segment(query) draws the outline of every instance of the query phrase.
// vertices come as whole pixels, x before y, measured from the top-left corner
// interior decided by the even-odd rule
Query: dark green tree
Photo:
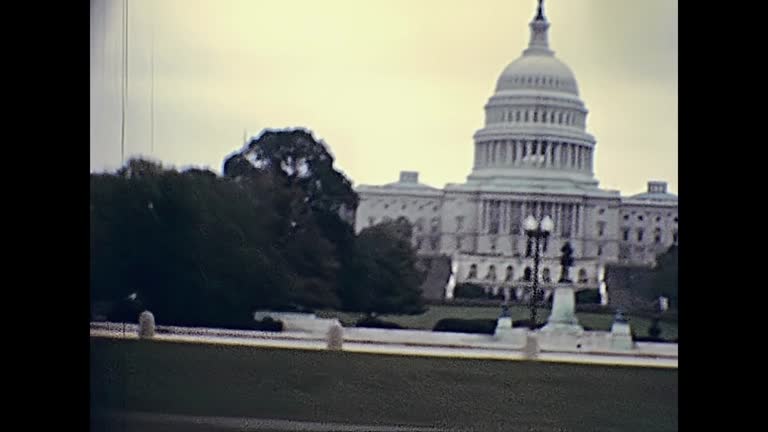
[[[411,314],[423,312],[424,308],[420,286],[425,275],[416,268],[417,256],[411,245],[412,227],[406,219],[400,218],[394,221],[384,222],[362,230],[357,238],[355,246],[356,253],[350,272],[352,282],[342,294],[342,300],[346,309],[364,312],[370,314]]]

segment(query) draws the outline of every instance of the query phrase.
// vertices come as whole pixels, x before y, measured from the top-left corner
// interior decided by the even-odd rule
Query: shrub
[[[522,320],[517,320],[512,323],[513,328],[530,328],[530,319],[526,319]],[[536,324],[535,329],[539,329],[545,326],[546,324],[546,320],[539,319]]]
[[[659,321],[658,318],[657,318],[652,321],[651,325],[648,330],[648,333],[650,337],[659,339],[662,331],[659,325]]]
[[[278,332],[282,332],[284,327],[282,321],[272,319],[271,317],[266,317],[260,321],[255,321],[253,326],[254,330],[261,331]]]
[[[475,319],[471,320],[463,319],[446,318],[438,321],[432,331],[465,333],[486,334],[494,334],[497,325],[497,321],[492,319]]]
[[[600,295],[599,290],[593,289],[583,290],[575,293],[575,298],[576,304],[600,304]]]
[[[487,296],[485,289],[481,286],[469,283],[465,283],[459,284],[454,288],[454,298],[464,298],[471,299],[486,298]]]
[[[377,318],[371,317],[364,317],[356,322],[355,326],[362,328],[370,328],[393,329],[403,329],[403,327],[395,323],[382,320]]]

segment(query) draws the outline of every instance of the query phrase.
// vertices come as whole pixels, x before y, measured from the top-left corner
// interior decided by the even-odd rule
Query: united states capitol
[[[533,278],[533,259],[523,223],[529,215],[540,221],[548,215],[554,222],[554,229],[543,250],[538,278],[547,297],[551,294],[559,276],[561,248],[569,242],[575,259],[573,277],[577,289],[606,289],[604,279],[606,264],[653,266],[656,256],[678,242],[678,197],[668,191],[665,181],[647,181],[647,191],[629,195],[601,188],[593,170],[598,139],[587,131],[588,110],[580,97],[578,84],[571,69],[556,57],[548,42],[549,23],[541,5],[530,25],[530,41],[527,48],[501,72],[492,95],[485,106],[485,125],[474,133],[474,164],[464,183],[447,185],[440,189],[419,182],[418,172],[402,171],[397,182],[383,185],[360,185],[357,189],[361,201],[356,213],[355,227],[358,231],[382,221],[404,217],[414,225],[413,244],[422,258],[434,258],[450,269],[451,281],[432,296],[451,298],[454,284],[468,282],[485,286],[488,291],[524,294],[523,286]]]

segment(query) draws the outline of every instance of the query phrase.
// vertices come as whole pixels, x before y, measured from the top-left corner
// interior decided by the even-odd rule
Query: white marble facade
[[[652,264],[656,254],[677,243],[678,212],[677,196],[668,193],[664,182],[648,182],[648,192],[626,197],[617,191],[601,189],[594,175],[595,138],[586,131],[587,110],[579,96],[577,83],[569,67],[556,58],[548,45],[549,23],[540,9],[530,25],[531,37],[528,48],[501,73],[494,93],[485,107],[486,117],[485,126],[474,134],[475,155],[473,169],[463,184],[447,184],[442,190],[419,183],[417,172],[401,172],[399,181],[381,186],[361,185],[357,189],[361,199],[355,218],[356,231],[388,219],[406,218],[414,224],[414,245],[422,256],[446,255],[452,257],[456,283],[469,281],[487,284],[494,289],[527,279],[534,260],[526,255],[526,240],[521,221],[530,214],[540,218],[548,214],[555,220],[555,230],[543,254],[539,277],[545,287],[560,278],[559,249],[568,241],[574,249],[576,261],[570,275],[580,288],[598,288],[605,263]]]

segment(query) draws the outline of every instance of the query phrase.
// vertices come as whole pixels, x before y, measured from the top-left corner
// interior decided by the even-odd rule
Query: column
[[[487,225],[486,219],[487,215],[487,208],[486,201],[482,199],[481,204],[481,209],[482,207],[481,216],[481,227],[480,231],[481,233],[485,233]]]
[[[570,163],[571,169],[575,170],[576,168],[576,155],[577,157],[576,150],[576,144],[571,144],[571,148]]]
[[[503,200],[505,201],[502,201],[503,210],[503,214],[501,223],[502,227],[502,233],[506,234],[509,233],[509,220],[510,208],[510,204],[508,200]]]
[[[561,164],[563,168],[568,169],[569,167],[569,149],[570,147],[568,143],[563,143],[562,146],[562,155],[561,155],[563,159]]]
[[[571,236],[573,239],[576,235],[576,230],[577,222],[576,224],[577,214],[577,207],[575,204],[571,204],[571,232]]]
[[[582,206],[583,205],[580,204],[576,205],[576,225],[574,233],[578,236],[579,234],[580,236],[580,230],[582,223],[581,224],[582,216]]]
[[[560,167],[560,159],[559,155],[560,149],[560,145],[558,142],[554,142],[553,145],[554,160],[553,165],[556,169]]]
[[[514,143],[516,159],[515,165],[519,166],[522,162],[522,145],[523,145],[522,141],[516,140],[515,139]]]
[[[531,140],[527,140],[526,142],[525,140],[526,150],[527,160],[530,162],[532,154],[532,149],[533,143]],[[530,163],[529,163],[526,165],[530,165]]]
[[[579,171],[583,170],[583,147],[580,145],[578,145],[577,150],[577,167]]]
[[[555,151],[554,153],[555,142],[551,142],[549,143],[548,152],[548,156],[549,164],[547,164],[551,167],[554,167],[555,161]]]

